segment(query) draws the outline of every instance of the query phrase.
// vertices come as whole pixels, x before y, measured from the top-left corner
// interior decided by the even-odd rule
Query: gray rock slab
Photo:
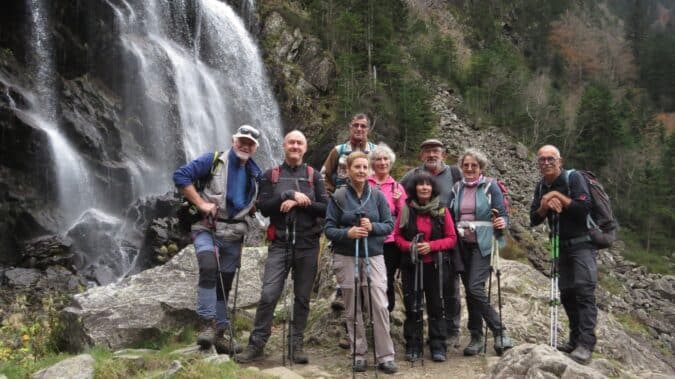
[[[63,360],[58,363],[35,373],[30,377],[33,379],[60,379],[64,378],[75,379],[92,379],[94,376],[94,366],[95,362],[93,357],[88,354],[82,354],[74,357]]]

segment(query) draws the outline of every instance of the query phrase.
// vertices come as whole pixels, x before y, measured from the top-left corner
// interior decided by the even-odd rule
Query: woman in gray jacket
[[[394,362],[394,347],[390,336],[388,304],[386,292],[387,288],[386,268],[383,255],[384,240],[393,230],[393,220],[385,196],[378,190],[368,185],[369,163],[367,155],[361,152],[353,152],[347,158],[347,166],[349,178],[348,185],[337,189],[327,207],[325,234],[333,243],[334,258],[333,262],[337,280],[343,291],[349,339],[353,349],[353,371],[362,372],[367,369],[367,342],[361,309],[371,310],[368,300],[372,301],[372,320],[374,331],[375,352],[377,369],[390,374],[397,372],[397,367]],[[355,292],[355,275],[358,271],[358,286],[362,289]],[[358,250],[359,264],[356,268],[356,255]],[[365,257],[367,251],[368,257],[367,263]],[[365,301],[365,308],[360,304]]]

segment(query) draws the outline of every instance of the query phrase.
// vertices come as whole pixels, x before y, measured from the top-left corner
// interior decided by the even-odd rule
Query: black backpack
[[[616,238],[616,234],[619,228],[618,222],[614,216],[609,196],[595,174],[591,171],[583,170],[567,169],[564,178],[568,191],[567,195],[570,196],[569,179],[570,175],[574,172],[578,172],[588,185],[591,197],[592,207],[587,219],[587,225],[592,243],[599,249],[611,247]],[[539,193],[542,193],[542,181],[540,184]]]

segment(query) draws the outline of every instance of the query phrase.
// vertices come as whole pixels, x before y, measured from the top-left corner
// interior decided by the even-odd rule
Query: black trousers
[[[452,266],[449,261],[444,261],[445,266],[443,271],[445,278],[444,298],[445,304],[445,310],[446,327],[448,335],[459,335],[461,326],[461,310],[460,287],[460,276]]]
[[[294,296],[292,334],[293,342],[296,346],[303,343],[303,335],[306,327],[310,301],[310,296],[317,270],[317,256],[319,247],[301,248],[296,248],[295,260],[291,263],[291,256],[286,254],[286,242],[277,240],[270,245],[264,271],[263,278],[261,298],[256,311],[253,330],[248,343],[259,348],[264,347],[270,337],[275,307],[282,293],[291,265],[294,271]]]
[[[435,263],[423,263],[423,291],[419,291],[416,298],[414,285],[415,273],[415,266],[405,259],[401,267],[401,276],[404,295],[404,302],[406,317],[404,324],[404,336],[407,347],[421,352],[423,340],[422,332],[423,328],[423,314],[417,312],[419,304],[425,301],[428,320],[429,346],[432,351],[447,351],[446,342],[447,335],[446,324],[444,317],[439,285],[445,286],[444,281],[439,283],[440,278],[438,267]]]
[[[500,324],[498,315],[494,308],[490,305],[486,292],[485,287],[486,282],[490,274],[490,256],[483,257],[480,252],[478,245],[475,243],[462,242],[462,255],[464,262],[465,270],[461,277],[465,288],[468,313],[468,328],[472,336],[476,337],[483,335],[483,319],[495,336],[499,335],[504,327]]]
[[[390,242],[383,245],[383,252],[387,275],[387,288],[388,310],[390,312],[395,308],[395,272],[400,268],[402,253],[394,242]]]
[[[596,261],[597,251],[593,249],[583,248],[573,251],[562,249],[560,253],[559,268],[559,279],[560,299],[569,319],[570,334],[569,341],[574,345],[583,345],[592,351],[596,343],[595,329],[597,322],[597,309],[595,295],[595,291],[597,284],[597,265]]]

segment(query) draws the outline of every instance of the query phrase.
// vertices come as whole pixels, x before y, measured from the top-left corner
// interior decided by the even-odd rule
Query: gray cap
[[[443,143],[440,140],[436,139],[428,139],[424,141],[423,141],[420,146],[420,149],[424,149],[426,147],[445,147]]]

